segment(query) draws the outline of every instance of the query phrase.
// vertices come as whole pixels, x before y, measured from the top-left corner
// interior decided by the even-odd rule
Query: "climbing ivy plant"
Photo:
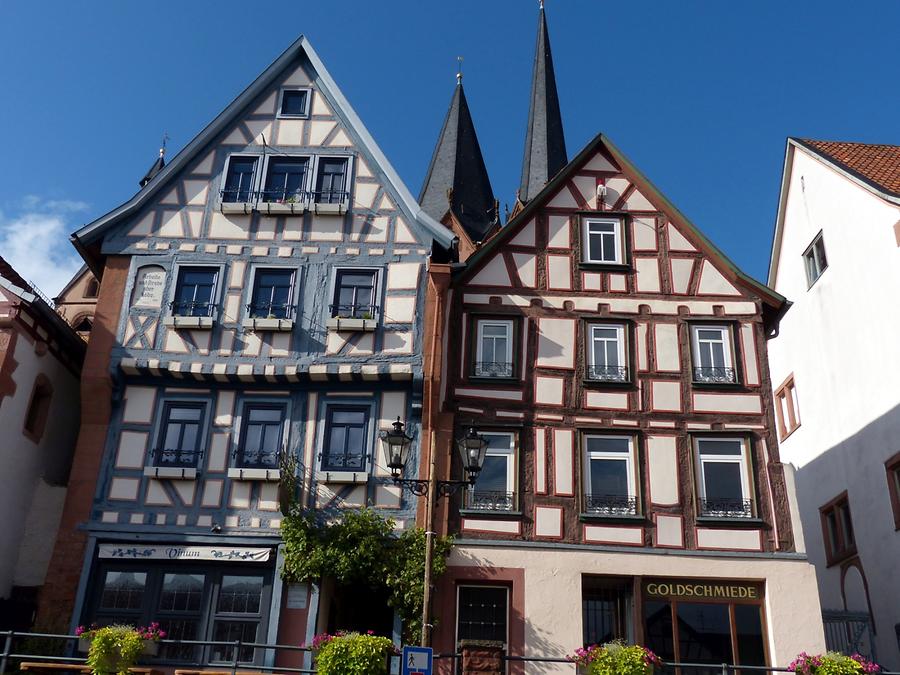
[[[295,508],[282,522],[281,529],[284,542],[284,563],[281,573],[287,583],[317,582],[325,576],[342,585],[361,582],[387,589],[390,604],[401,618],[405,642],[416,642],[420,633],[423,604],[426,535],[421,528],[405,530],[395,537],[395,522],[368,508],[344,511],[335,521],[325,521],[320,513]],[[432,561],[432,579],[439,577],[446,569],[452,541],[451,537],[435,537]]]

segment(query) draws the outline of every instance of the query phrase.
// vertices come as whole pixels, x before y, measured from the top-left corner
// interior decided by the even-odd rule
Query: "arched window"
[[[81,315],[74,320],[73,327],[74,330],[79,333],[88,333],[91,331],[93,322],[93,317],[89,315]]]
[[[84,298],[94,298],[98,296],[99,290],[99,282],[95,278],[91,278],[86,285],[84,293]]]
[[[26,436],[36,443],[40,442],[46,426],[52,394],[52,387],[48,378],[44,374],[39,374],[36,379],[29,404],[26,413],[23,430]]]

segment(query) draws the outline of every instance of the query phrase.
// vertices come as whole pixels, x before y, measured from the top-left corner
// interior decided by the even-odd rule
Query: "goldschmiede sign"
[[[644,587],[646,596],[654,598],[685,599],[701,600],[708,599],[731,600],[757,600],[763,597],[762,585],[758,583],[742,581],[716,581],[692,579],[661,579],[646,581]]]

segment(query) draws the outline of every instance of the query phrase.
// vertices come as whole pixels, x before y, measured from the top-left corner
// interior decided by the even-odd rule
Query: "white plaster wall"
[[[900,583],[895,573],[900,554],[900,534],[894,527],[884,467],[885,460],[900,450],[900,358],[897,339],[900,334],[900,253],[892,227],[900,220],[900,210],[861,188],[801,150],[796,150],[784,214],[784,232],[774,288],[793,303],[781,322],[777,338],[768,342],[771,377],[775,388],[790,374],[794,373],[801,426],[780,444],[782,460],[795,464],[799,509],[810,559],[817,567],[823,607],[844,610],[838,567],[826,568],[818,507],[847,489],[857,545],[867,579],[878,633],[878,660],[894,669],[900,668],[900,659],[894,625],[900,623]],[[822,229],[829,267],[808,290],[802,253]]]
[[[0,530],[0,597],[8,597],[12,585],[40,585],[43,581],[62,510],[62,502],[56,489],[45,484],[43,475],[50,464],[64,460],[72,452],[77,435],[79,416],[78,381],[50,352],[38,357],[32,344],[20,334],[15,344],[14,357],[18,364],[12,375],[17,387],[14,396],[4,398],[0,406],[0,428],[2,435],[0,446],[0,511],[4,523]],[[40,373],[46,375],[52,384],[53,391],[47,424],[41,442],[36,445],[21,432],[36,376]]]
[[[582,645],[581,576],[587,574],[631,575],[764,580],[766,587],[765,607],[767,635],[772,665],[786,666],[801,651],[820,652],[825,648],[813,567],[803,560],[649,554],[643,552],[636,554],[553,548],[480,547],[464,544],[453,548],[448,564],[452,566],[473,566],[521,568],[525,562],[524,587],[525,656],[558,656],[572,653]],[[572,675],[571,665],[526,666],[526,671],[551,675]]]

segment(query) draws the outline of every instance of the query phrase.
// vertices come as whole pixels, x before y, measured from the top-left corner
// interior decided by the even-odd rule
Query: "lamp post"
[[[474,427],[470,427],[465,435],[457,441],[457,444],[465,475],[465,480],[436,480],[433,473],[435,444],[435,438],[433,433],[431,446],[432,468],[430,480],[403,478],[403,473],[408,459],[412,438],[405,433],[403,424],[398,417],[390,430],[383,430],[380,435],[388,458],[388,464],[394,484],[409,489],[415,496],[425,496],[427,500],[426,511],[426,538],[421,646],[429,646],[429,620],[431,596],[431,565],[433,553],[433,515],[435,500],[440,497],[452,495],[464,487],[474,486],[483,465],[487,448],[487,441],[478,434]]]

